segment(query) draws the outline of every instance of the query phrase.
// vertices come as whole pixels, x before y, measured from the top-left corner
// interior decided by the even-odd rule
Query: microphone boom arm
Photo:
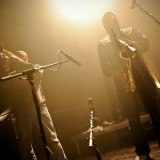
[[[157,19],[150,13],[140,6],[138,3],[134,2],[134,5],[141,9],[142,11],[150,17],[159,25],[160,25],[160,21]]]
[[[31,73],[38,71],[38,70],[43,69],[54,66],[60,64],[70,61],[67,59],[66,60],[59,62],[54,63],[43,66],[39,66],[34,68],[28,69],[20,73],[19,73],[12,75],[7,76],[0,78],[0,82],[2,82],[16,77],[30,74]]]

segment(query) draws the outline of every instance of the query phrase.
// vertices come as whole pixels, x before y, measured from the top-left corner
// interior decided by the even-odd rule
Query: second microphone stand
[[[95,152],[97,159],[98,160],[102,160],[102,158],[99,150],[95,142],[95,140],[93,136],[93,131],[94,133],[93,129],[95,128],[96,124],[95,109],[94,111],[93,99],[91,98],[87,100],[89,101],[88,102],[90,106],[90,123],[89,136],[89,140],[88,138],[89,142],[89,147]]]
[[[34,81],[33,73],[41,69],[47,68],[50,67],[63,63],[70,61],[67,58],[67,60],[60,62],[55,63],[43,66],[39,66],[31,69],[26,70],[21,73],[15,74],[16,75],[11,75],[4,77],[0,78],[0,82],[1,80],[2,82],[7,80],[21,76],[27,76],[27,79],[31,87],[32,94],[36,109],[39,125],[40,127],[41,137],[44,144],[44,147],[47,160],[50,160],[50,156],[48,146],[47,148],[47,143],[44,130],[41,118],[41,115],[39,103],[36,90],[34,86],[34,84],[33,79]]]

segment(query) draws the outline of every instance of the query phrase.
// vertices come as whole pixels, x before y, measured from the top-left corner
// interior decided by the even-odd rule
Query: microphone
[[[93,98],[89,98],[88,100],[88,104],[91,111],[93,111],[93,116],[95,116],[95,106],[93,102]]]
[[[130,6],[131,9],[134,9],[135,8],[136,0],[133,0]]]
[[[81,66],[81,62],[80,62],[75,59],[70,55],[60,50],[57,52],[62,54],[68,59],[74,63],[79,66]]]
[[[131,46],[133,45],[129,44],[123,40],[119,38],[117,38],[118,42],[119,42],[130,50],[131,52],[136,53],[137,51],[137,49]]]
[[[135,53],[137,52],[136,48],[135,48],[131,46],[133,45],[129,44],[117,36],[114,31],[112,27],[110,27],[110,29],[112,33],[112,35],[115,41],[119,43],[117,43],[118,45],[118,46],[122,47],[120,46],[122,45],[127,48],[132,52]],[[121,45],[120,45],[120,44],[121,44]]]

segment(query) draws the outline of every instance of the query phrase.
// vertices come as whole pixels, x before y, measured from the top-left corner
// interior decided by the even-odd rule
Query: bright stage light
[[[114,2],[115,4],[114,0],[54,0],[54,3],[52,0],[54,7],[54,8],[61,16],[63,18],[67,21],[69,21],[79,23],[84,23],[89,22],[95,19],[101,13],[103,13],[111,9],[112,9]]]

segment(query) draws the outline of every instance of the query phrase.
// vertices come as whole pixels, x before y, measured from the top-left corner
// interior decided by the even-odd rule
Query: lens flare
[[[112,8],[115,2],[113,1],[115,0],[54,0],[54,3],[52,0],[52,5],[58,14],[62,17],[67,21],[69,21],[79,23],[84,23],[89,22],[93,20],[101,13],[103,13]]]

